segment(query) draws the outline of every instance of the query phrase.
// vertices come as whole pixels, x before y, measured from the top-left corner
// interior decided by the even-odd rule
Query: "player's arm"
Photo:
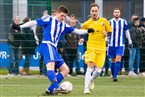
[[[106,18],[105,27],[105,29],[107,33],[107,37],[111,37],[112,32],[112,28],[110,24]]]
[[[47,19],[51,16],[43,16],[43,17],[36,20],[33,20],[26,23],[22,25],[12,25],[13,29],[15,29],[19,31],[24,28],[32,27],[33,26],[39,24],[37,25],[42,26],[46,24],[48,22],[45,22],[46,18],[49,22],[49,19]]]
[[[94,32],[94,29],[90,28],[88,30],[80,29],[75,28],[72,32],[73,33],[83,35],[83,34],[92,33]]]
[[[95,30],[91,28],[85,29],[78,29],[71,26],[67,24],[66,25],[66,32],[71,33],[73,33],[81,35],[89,33],[93,33],[94,31]]]
[[[31,21],[29,22],[28,22],[22,25],[17,25],[13,24],[12,27],[14,29],[19,31],[24,28],[26,28],[36,25],[38,23],[35,21]]]
[[[124,21],[124,29],[126,37],[128,40],[128,44],[132,44],[132,41],[130,35],[129,29],[126,21]]]
[[[129,30],[126,30],[125,33],[126,37],[128,40],[128,44],[132,44],[132,41],[130,35]]]
[[[20,25],[20,27],[21,29],[31,27],[35,25],[37,25],[37,24],[36,20],[32,20],[32,21],[26,23],[22,25]]]

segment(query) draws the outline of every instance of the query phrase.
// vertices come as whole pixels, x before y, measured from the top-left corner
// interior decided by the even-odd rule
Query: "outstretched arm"
[[[37,24],[36,20],[34,20],[29,22],[28,22],[22,25],[20,25],[20,27],[21,29],[30,27],[36,25],[37,25]]]
[[[79,29],[75,28],[72,32],[73,33],[83,35],[83,34],[92,33],[94,32],[94,29],[90,28],[87,30]]]
[[[126,37],[128,40],[128,44],[132,44],[132,41],[130,35],[129,30],[126,30],[125,35],[126,33]]]
[[[37,24],[38,23],[34,20],[35,21],[31,21],[26,23],[22,25],[18,25],[14,24],[13,23],[12,28],[19,31],[24,28],[27,28],[33,26]]]

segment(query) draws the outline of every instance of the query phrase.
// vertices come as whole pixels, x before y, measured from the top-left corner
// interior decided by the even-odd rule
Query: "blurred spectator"
[[[36,41],[34,37],[34,30],[33,32],[32,28],[28,27],[30,28],[25,28],[21,31],[24,33],[21,35],[23,36],[22,39],[22,52],[24,56],[25,54],[25,61],[22,71],[22,75],[30,75],[29,71],[31,56],[36,53],[35,52],[36,45],[37,47]],[[27,17],[23,19],[23,23],[25,23],[30,21],[32,20],[28,17]]]
[[[19,55],[19,51],[20,49],[19,48],[21,44],[22,35],[21,31],[18,31],[12,28],[12,25],[20,25],[20,22],[21,20],[19,16],[15,16],[17,17],[14,17],[12,24],[10,24],[9,30],[8,41],[10,49],[9,52],[10,50],[10,65],[8,69],[8,75],[15,75],[19,74],[19,62],[20,60]]]
[[[127,75],[133,76],[137,76],[138,71],[136,70],[138,70],[137,67],[139,66],[140,56],[138,56],[139,51],[140,53],[139,46],[140,43],[138,42],[140,41],[140,37],[138,36],[140,32],[139,32],[138,28],[139,24],[139,18],[134,18],[132,22],[132,25],[130,25],[130,34],[132,41],[133,44],[133,48],[129,48],[129,74]],[[137,68],[134,68],[135,67]]]
[[[125,39],[125,47],[124,56],[122,58],[120,70],[119,74],[121,75],[122,73],[122,68],[124,64],[125,74],[128,75],[129,71],[129,55],[128,42],[126,37]],[[130,22],[128,22],[128,24],[129,30],[130,28],[133,24],[133,20],[134,18],[138,18],[138,15],[134,14],[131,16]],[[138,56],[140,56],[138,52],[137,55]],[[135,67],[135,69],[136,69],[136,68]]]
[[[46,71],[46,66],[43,62],[43,57],[40,53],[40,59],[39,64],[40,74],[42,75],[46,75],[47,69]],[[42,41],[43,29],[44,28],[37,25],[36,30],[36,34],[39,40],[39,45]],[[43,13],[43,16],[48,15],[48,11],[46,9]]]
[[[69,74],[73,76],[74,75],[73,70],[73,66],[74,68],[73,64],[77,54],[78,46],[79,39],[79,35],[73,34],[67,34],[66,36],[65,34],[66,44],[66,51],[68,56],[69,62],[69,67],[70,71]],[[72,27],[80,29],[81,27],[81,25],[77,22],[76,18],[71,18],[70,16],[70,20],[69,23]],[[76,74],[81,74],[80,69],[76,69]],[[80,67],[77,65],[79,65],[77,61],[76,63],[77,67]]]
[[[141,33],[141,37],[142,41],[140,44],[140,68],[139,72],[140,70],[140,75],[145,76],[145,18],[142,18],[141,20],[141,24],[139,30],[140,28]]]
[[[131,17],[130,22],[128,24],[129,29],[131,27],[133,23],[133,19],[136,18],[138,18],[138,15],[137,14],[133,14]]]
[[[71,20],[75,20],[76,22],[76,24],[70,24],[74,27],[76,27],[80,29],[81,28],[81,24],[77,18],[76,14],[71,14],[70,17]],[[78,51],[77,54],[77,55],[75,59],[76,61],[76,74],[80,75],[83,74],[80,70],[80,63],[79,65],[80,58],[78,57],[82,57],[78,55]],[[84,42],[83,35],[79,35],[79,40],[78,44],[82,44]]]
[[[51,16],[56,16],[56,12],[57,12],[54,8],[51,13]],[[47,14],[48,14],[48,13],[47,12]]]

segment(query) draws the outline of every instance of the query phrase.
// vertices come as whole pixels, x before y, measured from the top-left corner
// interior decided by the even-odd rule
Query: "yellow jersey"
[[[82,29],[87,29],[92,28],[96,31],[93,33],[89,33],[88,37],[87,46],[87,50],[97,50],[106,51],[106,37],[103,33],[103,31],[108,32],[112,32],[112,29],[108,21],[107,20],[107,19],[99,17],[100,18],[96,21],[92,20],[91,18],[83,24]]]

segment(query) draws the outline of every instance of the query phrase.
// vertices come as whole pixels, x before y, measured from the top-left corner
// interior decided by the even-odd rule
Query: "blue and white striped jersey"
[[[44,26],[43,37],[42,43],[49,43],[55,47],[57,47],[58,42],[61,37],[66,33],[71,33],[74,29],[74,28],[70,26],[63,21],[64,22],[60,22],[55,18],[57,17],[48,16],[44,16],[36,20],[38,25],[40,26]]]
[[[125,33],[130,33],[129,32],[129,31],[127,23],[125,19],[119,18],[117,22],[115,19],[116,18],[111,18],[113,19],[109,20],[110,24],[112,28],[112,33],[111,37],[109,41],[109,46],[114,47],[126,46],[125,45],[125,34],[127,35],[129,35]]]

